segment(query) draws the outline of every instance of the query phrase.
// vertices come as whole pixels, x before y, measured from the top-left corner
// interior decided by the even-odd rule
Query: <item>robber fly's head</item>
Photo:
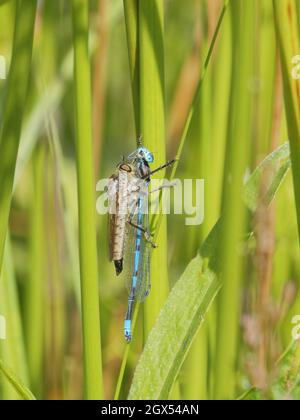
[[[134,172],[134,168],[131,164],[124,161],[122,162],[117,166],[119,170],[120,171],[129,173]]]
[[[138,158],[144,159],[147,163],[153,163],[154,161],[154,157],[153,155],[147,148],[143,147],[139,147],[136,153]]]

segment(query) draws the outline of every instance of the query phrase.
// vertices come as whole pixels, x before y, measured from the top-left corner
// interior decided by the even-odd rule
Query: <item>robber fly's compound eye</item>
[[[127,172],[131,172],[132,170],[132,168],[127,164],[121,164],[119,167],[119,169]]]

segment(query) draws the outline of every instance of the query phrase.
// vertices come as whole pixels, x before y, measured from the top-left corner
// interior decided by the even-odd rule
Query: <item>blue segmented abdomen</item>
[[[138,229],[136,231],[136,238],[134,256],[134,264],[131,285],[131,291],[130,295],[128,299],[128,306],[127,315],[124,322],[124,335],[127,342],[130,342],[132,337],[132,321],[133,307],[135,300],[135,292],[137,285],[138,278],[139,272],[140,254],[142,231]],[[140,197],[138,200],[138,211],[137,226],[141,227],[143,217],[141,212],[142,200]]]
[[[124,335],[127,342],[131,341],[132,335],[131,326],[131,322],[133,322],[129,319],[125,319],[124,324]]]
[[[134,271],[132,279],[132,288],[135,289],[137,285],[137,281],[139,272],[140,254],[141,240],[142,233],[141,230],[137,229],[136,238],[135,250],[134,259]],[[142,200],[140,197],[138,200],[138,213],[137,224],[140,228],[141,227],[142,219],[141,206],[142,208]]]

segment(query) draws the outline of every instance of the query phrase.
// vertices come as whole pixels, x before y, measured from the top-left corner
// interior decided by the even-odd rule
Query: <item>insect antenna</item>
[[[137,146],[140,147],[142,146],[142,135],[140,134],[137,140]]]

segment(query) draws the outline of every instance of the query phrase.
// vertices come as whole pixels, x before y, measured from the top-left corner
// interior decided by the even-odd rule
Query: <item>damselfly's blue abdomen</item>
[[[131,341],[132,337],[131,325],[132,321],[130,320],[125,319],[124,322],[124,336],[126,341],[129,342]]]

